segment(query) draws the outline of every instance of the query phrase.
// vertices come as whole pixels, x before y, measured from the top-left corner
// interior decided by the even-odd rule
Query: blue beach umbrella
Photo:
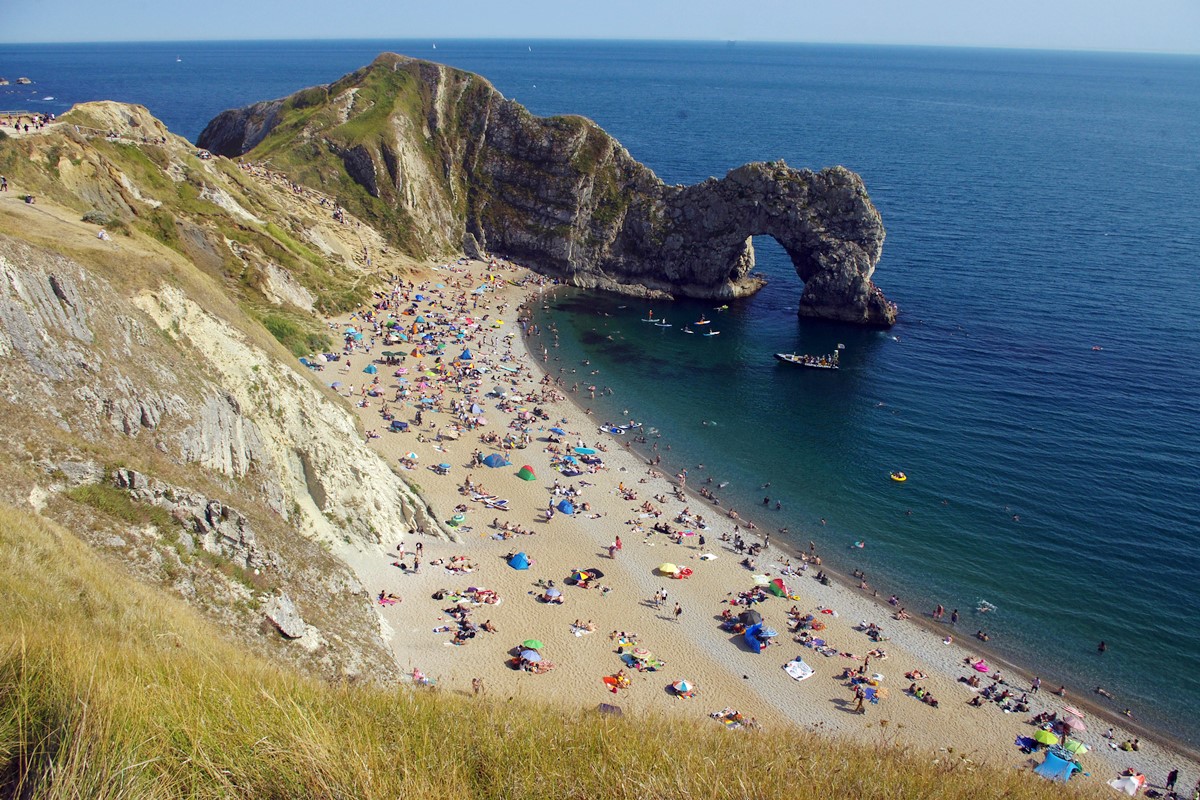
[[[564,429],[557,427],[553,427],[548,430],[557,435],[567,435],[567,433]]]

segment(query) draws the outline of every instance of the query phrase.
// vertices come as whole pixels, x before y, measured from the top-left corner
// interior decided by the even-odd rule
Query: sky
[[[1200,53],[1200,0],[807,0],[522,0],[518,3],[485,0],[211,0],[191,4],[176,0],[0,0],[0,40],[6,43],[271,39],[578,39],[652,39],[774,41],[1002,47],[1049,49]]]

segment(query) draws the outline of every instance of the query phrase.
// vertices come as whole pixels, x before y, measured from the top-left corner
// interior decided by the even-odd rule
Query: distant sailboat
[[[178,63],[182,62],[182,58],[179,56],[177,56],[176,59],[176,63]]]
[[[436,51],[437,47],[436,43],[433,43],[432,45],[432,49]]]

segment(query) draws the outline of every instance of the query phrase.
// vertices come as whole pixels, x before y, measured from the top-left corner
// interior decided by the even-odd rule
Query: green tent
[[[536,480],[536,476],[532,467],[528,465],[523,465],[517,474],[517,477],[525,481],[531,481]]]

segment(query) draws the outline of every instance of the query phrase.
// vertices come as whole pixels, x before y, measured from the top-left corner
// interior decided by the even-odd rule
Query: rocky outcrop
[[[785,248],[804,286],[800,314],[872,326],[889,326],[895,321],[896,309],[871,282],[884,241],[884,228],[859,176],[840,166],[816,172],[791,168],[781,162],[750,164],[692,187],[667,186],[594,123],[579,117],[537,118],[473,74],[386,53],[370,65],[327,86],[311,88],[285,99],[222,113],[202,132],[199,144],[220,155],[254,157],[253,147],[270,148],[272,165],[289,171],[299,180],[327,181],[332,173],[367,190],[347,194],[343,201],[361,216],[390,223],[393,241],[414,255],[462,247],[506,255],[574,285],[656,297],[736,298],[758,291],[765,279],[754,274],[753,235],[772,236]]]
[[[244,514],[202,494],[152,478],[128,468],[117,468],[111,475],[112,483],[119,488],[126,490],[134,501],[153,505],[165,510],[193,536],[191,543],[210,553],[219,555],[243,568],[252,569],[263,569],[275,566],[276,558],[259,547],[256,536]]]

